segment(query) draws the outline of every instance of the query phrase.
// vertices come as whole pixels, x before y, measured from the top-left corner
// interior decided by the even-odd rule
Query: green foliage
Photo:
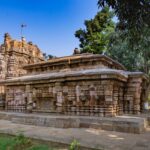
[[[58,149],[56,145],[56,148],[49,147],[48,145],[42,145],[32,141],[31,139],[27,138],[22,134],[17,135],[14,139],[14,137],[2,136],[4,137],[0,136],[0,150],[55,150],[60,149],[60,144],[59,147]],[[70,150],[80,150],[80,144],[77,140],[73,140],[68,148]]]
[[[127,34],[128,32],[127,30],[123,31],[117,30],[112,35],[110,39],[110,43],[108,52],[111,57],[117,60],[125,66],[128,70],[137,71],[137,70],[142,71],[150,75],[150,46],[149,48],[150,42],[150,29],[144,27],[140,36],[140,39],[137,44],[131,42],[132,38],[131,36]]]
[[[79,150],[80,146],[80,144],[77,140],[73,140],[70,145],[69,150]]]
[[[108,6],[112,8],[115,12],[115,13],[119,20],[120,21],[119,24],[120,29],[128,29],[128,30],[132,29],[137,33],[141,34],[142,32],[142,28],[145,27],[149,27],[150,25],[150,20],[149,22],[150,15],[149,11],[150,5],[150,1],[148,0],[98,0],[98,3],[99,7],[103,7]]]
[[[94,18],[94,19],[89,20],[85,20],[85,22],[84,23],[86,28],[84,29],[80,29],[75,32],[75,37],[77,37],[78,38],[80,42],[81,52],[82,52],[101,53],[107,50],[108,47],[110,34],[114,31],[115,26],[113,21],[112,20],[113,16],[114,16],[112,11],[110,11],[108,7],[104,7],[100,12],[98,12]]]
[[[142,71],[150,75],[150,27],[149,29],[150,23],[149,19],[150,17],[149,9],[150,7],[150,2],[147,0],[121,0],[123,1],[117,0],[98,0],[98,6],[102,6],[102,10],[97,13],[94,19],[88,20],[85,21],[85,29],[81,29],[76,31],[75,35],[80,41],[81,52],[90,52],[99,54],[106,51],[109,56],[123,64],[128,70],[135,71]],[[119,21],[117,24],[114,32],[115,25],[112,20],[114,14],[118,17]],[[114,12],[109,10],[110,6]]]
[[[123,36],[125,36],[123,32],[118,30],[119,31],[114,32],[110,38],[110,44],[108,50],[108,52],[109,56],[121,63],[129,70],[135,70],[137,69],[136,62],[137,54],[136,52],[131,50],[128,43],[128,39],[125,37]]]
[[[132,70],[138,70],[143,71],[148,74],[150,75],[150,22],[149,20],[150,16],[149,10],[150,6],[150,1],[148,0],[121,0],[123,1],[117,0],[98,0],[98,4],[100,7],[104,7],[108,6],[112,8],[114,11],[116,16],[118,17],[119,21],[116,27],[116,31],[111,35],[109,49],[109,55],[115,59],[116,59],[126,67],[127,69]]]
[[[44,58],[46,61],[50,59],[56,58],[57,57],[50,54],[43,53]]]
[[[25,137],[23,134],[18,134],[20,135],[16,136],[15,140],[14,138],[14,143],[16,143],[12,146],[12,150],[14,149],[15,150],[25,149],[30,148],[33,144],[30,139]]]
[[[16,143],[21,144],[19,143],[26,144],[31,143],[31,140],[30,140],[23,135],[23,133],[19,133],[15,138],[16,139],[14,139]]]
[[[10,147],[14,144],[14,140],[11,138],[3,136],[4,137],[0,137],[0,150],[10,150]]]
[[[38,146],[34,146],[28,149],[29,150],[54,150],[52,149],[47,147],[49,146],[41,145],[36,145]]]
[[[53,149],[48,147],[47,145],[40,145],[35,143],[31,140],[28,138],[24,137],[24,135],[22,134],[17,135],[14,139],[14,137],[9,137],[5,136],[1,137],[0,135],[0,150],[53,150]]]
[[[108,6],[112,8],[115,12],[115,15],[118,17],[119,21],[117,25],[117,31],[113,34],[109,49],[110,55],[114,58],[115,58],[121,63],[126,66],[127,69],[132,70],[138,70],[143,71],[148,74],[150,75],[150,22],[149,20],[150,16],[149,10],[150,6],[150,1],[148,0],[98,0],[98,5],[102,7]]]

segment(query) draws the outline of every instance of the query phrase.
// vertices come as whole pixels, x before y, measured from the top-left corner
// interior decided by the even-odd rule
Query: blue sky
[[[69,55],[73,53],[73,49],[79,45],[78,39],[74,38],[74,34],[77,29],[84,27],[84,19],[90,19],[94,17],[98,10],[97,4],[97,0],[0,0],[0,43],[4,42],[3,41],[3,36],[5,32],[9,32],[14,39],[20,39],[21,34],[20,33],[20,25],[23,23],[28,25],[23,32],[25,37],[27,41],[31,41],[35,44],[37,44],[42,51],[56,56],[62,56]]]

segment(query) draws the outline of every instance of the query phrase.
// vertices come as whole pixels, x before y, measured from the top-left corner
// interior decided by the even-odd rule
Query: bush
[[[27,138],[22,134],[20,134],[17,136],[16,137],[14,140],[14,144],[12,148],[12,150],[21,150],[29,148],[33,145],[32,141],[28,138]]]
[[[80,144],[77,140],[73,140],[70,145],[69,150],[79,150]]]

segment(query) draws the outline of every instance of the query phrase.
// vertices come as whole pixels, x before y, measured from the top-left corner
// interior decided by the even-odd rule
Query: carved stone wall
[[[47,73],[60,72],[75,71],[91,69],[107,69],[109,68],[119,70],[125,70],[124,66],[123,66],[117,62],[108,57],[104,55],[88,54],[84,53],[86,54],[68,56],[64,57],[58,58],[49,59],[47,62],[29,65],[24,66],[24,69],[26,69],[28,74],[33,75],[38,74],[42,72],[43,73]]]
[[[23,66],[29,64],[31,64],[43,61],[43,55],[39,48],[35,45],[34,46],[31,42],[27,43],[26,42],[24,38],[22,38],[22,41],[17,41],[12,39],[8,33],[6,33],[4,37],[4,45],[3,43],[0,47],[0,79],[4,79],[16,77],[26,74],[26,70],[23,69]]]
[[[9,89],[8,87],[6,90],[6,94],[7,92],[6,97],[6,101],[7,99],[6,103],[9,105],[16,105],[16,106],[20,105],[24,105],[25,103],[25,87],[23,86],[17,86],[19,87],[14,87]]]
[[[142,78],[138,76],[139,77],[133,76],[132,78],[132,75],[129,79],[127,85],[126,83],[126,88],[124,96],[124,108],[126,113],[135,114],[141,113],[144,109],[144,103],[145,103],[147,99],[145,94],[147,89],[147,87],[145,83],[146,83]]]
[[[24,67],[22,66],[29,64],[40,62],[44,60],[43,57],[43,55],[39,48],[35,45],[34,46],[31,42],[27,43],[23,37],[21,41],[13,40],[7,32],[4,36],[4,42],[1,46],[0,44],[0,80],[4,80],[10,78],[18,77],[26,74],[28,72],[22,68]],[[4,103],[5,93],[5,88],[6,87],[2,86],[0,88],[0,107],[3,107]]]
[[[37,84],[32,84],[24,86],[8,86],[6,91],[7,95],[6,100],[7,98],[8,105],[12,103],[16,105],[16,107],[19,103],[17,99],[21,99],[20,104],[25,103],[25,98],[27,98],[27,103],[36,103],[36,107],[34,111],[41,112],[60,112],[68,115],[75,115],[106,116],[110,116],[121,115],[123,112],[123,88],[124,84],[123,82],[107,79],[109,80],[98,80],[76,81],[64,82],[60,82]]]
[[[46,62],[30,64],[23,68],[28,70],[28,75],[10,79],[8,79],[2,82],[0,80],[0,85],[6,85],[6,103],[7,107],[12,106],[15,108],[17,108],[23,105],[27,108],[33,111],[38,112],[52,112],[64,114],[69,115],[76,115],[99,116],[112,116],[121,115],[125,113],[130,114],[138,114],[142,112],[145,100],[146,100],[145,91],[147,86],[146,83],[148,83],[148,79],[146,75],[140,72],[130,72],[125,70],[124,67],[106,56],[96,55],[92,54],[90,55],[82,55],[59,58]],[[20,69],[16,60],[18,58],[15,54],[9,57],[9,63],[10,73],[14,71],[16,67],[18,71],[17,74],[19,74],[23,70],[20,66]],[[28,60],[28,56],[24,55],[23,61]],[[10,64],[12,64],[12,68]]]

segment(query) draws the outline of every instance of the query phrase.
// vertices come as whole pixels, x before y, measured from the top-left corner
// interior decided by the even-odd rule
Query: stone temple
[[[41,52],[38,47],[34,45],[30,42],[28,43],[23,39],[19,41],[12,40],[8,34],[6,33],[4,41],[0,48],[0,66],[1,72],[0,76],[1,78],[0,82],[1,90],[1,99],[4,103],[4,106],[0,108],[9,111],[25,111],[47,113],[58,113],[67,115],[96,116],[113,116],[127,114],[138,114],[144,112],[144,104],[147,99],[147,92],[148,78],[143,72],[133,72],[127,71],[123,65],[105,55],[85,53],[82,54],[76,53],[70,56],[48,59],[50,60],[45,61]]]
[[[21,41],[13,40],[9,34],[7,32],[4,36],[4,42],[1,46],[0,44],[0,81],[7,79],[21,76],[25,74],[26,74],[26,69],[25,71],[22,67],[26,64],[36,63],[39,62],[44,61],[44,59],[43,55],[38,47],[31,42],[26,43],[25,39],[23,37]],[[5,88],[2,84],[2,86],[0,86],[0,106],[1,108],[3,104],[2,104],[5,99]]]

